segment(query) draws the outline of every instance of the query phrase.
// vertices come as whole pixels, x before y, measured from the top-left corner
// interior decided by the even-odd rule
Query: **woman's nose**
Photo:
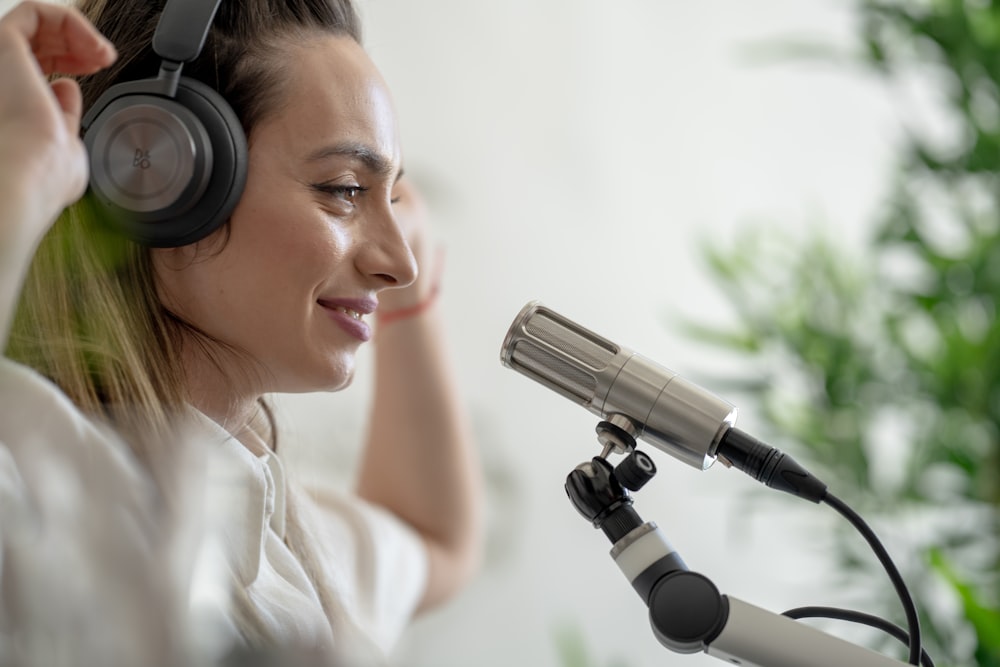
[[[418,265],[402,228],[390,209],[384,213],[378,224],[371,227],[372,232],[357,260],[359,270],[379,283],[381,288],[405,287],[413,283],[418,275]]]

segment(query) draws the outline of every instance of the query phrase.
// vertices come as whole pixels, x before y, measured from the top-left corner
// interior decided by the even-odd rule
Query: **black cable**
[[[884,631],[908,646],[909,643],[909,634],[901,627],[883,618],[861,612],[830,607],[813,606],[791,609],[782,614],[794,619],[809,618],[824,618],[847,621],[866,625]],[[924,667],[935,667],[934,662],[926,652],[921,649],[920,664]]]
[[[869,544],[888,574],[903,606],[907,621],[908,630],[906,642],[909,648],[909,664],[918,665],[923,652],[917,610],[903,579],[888,553],[874,532],[858,514],[841,500],[829,493],[826,486],[791,458],[778,450],[735,428],[729,428],[718,445],[718,456],[737,468],[771,488],[787,492],[813,502],[825,502],[841,514],[859,531]]]
[[[862,535],[875,553],[888,575],[903,606],[907,622],[909,655],[908,663],[912,665],[919,665],[922,651],[919,621],[916,607],[903,579],[888,553],[873,530],[867,524],[864,519],[839,498],[828,492],[822,500],[846,518]]]

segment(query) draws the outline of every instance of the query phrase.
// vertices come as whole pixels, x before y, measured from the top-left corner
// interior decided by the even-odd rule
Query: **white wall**
[[[849,48],[852,29],[845,3],[816,0],[548,0],[493,2],[461,0],[363,0],[367,46],[394,90],[403,128],[407,170],[424,187],[449,258],[443,293],[458,372],[475,417],[490,481],[490,553],[486,571],[456,602],[418,622],[403,641],[398,662],[409,667],[557,665],[556,632],[567,625],[581,632],[596,665],[719,665],[706,656],[675,656],[659,646],[649,632],[645,609],[610,560],[606,540],[573,512],[561,486],[573,466],[597,453],[592,415],[499,365],[499,345],[522,304],[536,298],[603,335],[689,376],[725,367],[726,361],[685,338],[675,327],[680,318],[725,319],[725,305],[700,262],[697,246],[702,239],[722,239],[753,218],[793,229],[821,222],[853,242],[861,238],[883,185],[897,123],[880,87],[845,66],[753,61],[749,48],[782,37],[810,38]],[[830,511],[781,497],[748,504],[751,480],[721,467],[701,473],[654,452],[661,473],[636,499],[642,517],[659,523],[691,567],[711,576],[722,591],[777,611],[797,605],[829,602],[822,585],[831,575],[816,543],[793,533],[805,525],[823,520]],[[302,444],[293,455],[302,474],[347,478],[369,386],[363,378],[342,396],[285,397],[282,410]],[[744,409],[740,424],[751,430],[755,417]]]
[[[545,0],[502,2],[370,0],[364,3],[367,46],[394,89],[403,127],[407,168],[427,189],[449,260],[444,293],[458,368],[470,402],[480,419],[485,461],[516,476],[516,491],[492,495],[493,539],[504,541],[505,553],[458,602],[417,624],[401,650],[400,664],[428,666],[557,665],[555,632],[567,623],[581,631],[596,665],[719,664],[709,657],[671,655],[652,638],[644,607],[612,563],[605,538],[574,513],[561,486],[573,466],[597,453],[592,415],[501,366],[497,358],[502,337],[523,303],[536,298],[604,335],[689,376],[724,364],[682,336],[675,326],[681,316],[725,317],[725,305],[700,264],[697,246],[704,239],[722,239],[750,219],[764,219],[792,229],[816,223],[840,230],[848,243],[861,239],[885,178],[896,122],[881,88],[846,66],[753,61],[751,47],[783,37],[820,40],[848,50],[854,29],[844,3],[809,0],[619,0]],[[830,576],[813,537],[795,537],[798,525],[825,520],[829,511],[782,497],[746,507],[752,480],[720,467],[701,473],[654,452],[662,472],[635,499],[642,517],[659,523],[691,567],[710,575],[724,592],[775,610],[830,601],[821,584]],[[753,416],[744,409],[740,424],[752,428]]]

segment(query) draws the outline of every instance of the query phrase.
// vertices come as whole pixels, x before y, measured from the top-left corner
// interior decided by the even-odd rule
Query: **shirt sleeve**
[[[330,490],[310,490],[307,501],[312,505],[317,522],[315,533],[320,553],[324,556],[321,566],[337,590],[338,597],[352,620],[385,654],[389,654],[409,622],[426,588],[428,572],[426,546],[415,531],[390,512],[354,496]]]
[[[55,664],[55,656],[74,656],[74,664],[107,664],[112,652],[122,664],[153,664],[157,661],[149,652],[164,643],[154,638],[183,637],[182,611],[187,602],[185,589],[164,583],[176,570],[172,549],[160,549],[162,528],[151,481],[119,437],[80,411],[58,387],[31,369],[0,356],[0,560],[0,609],[10,612],[12,626],[0,629],[0,662],[7,664],[2,655],[4,629],[15,633],[33,664]]]
[[[57,386],[32,369],[0,356],[0,442],[7,448],[12,459],[26,476],[55,465],[67,468],[82,477],[93,474],[96,480],[107,474],[117,479],[113,492],[122,494],[120,501],[128,505],[148,502],[148,479],[136,463],[127,447],[113,431],[100,425],[79,410]]]

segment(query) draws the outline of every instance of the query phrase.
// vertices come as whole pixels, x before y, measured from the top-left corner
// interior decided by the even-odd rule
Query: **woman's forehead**
[[[349,36],[324,36],[287,50],[290,61],[284,69],[288,73],[277,112],[262,122],[255,132],[255,144],[266,137],[306,159],[322,146],[362,145],[390,160],[396,160],[400,151],[396,118],[390,94],[382,77],[364,50]]]

